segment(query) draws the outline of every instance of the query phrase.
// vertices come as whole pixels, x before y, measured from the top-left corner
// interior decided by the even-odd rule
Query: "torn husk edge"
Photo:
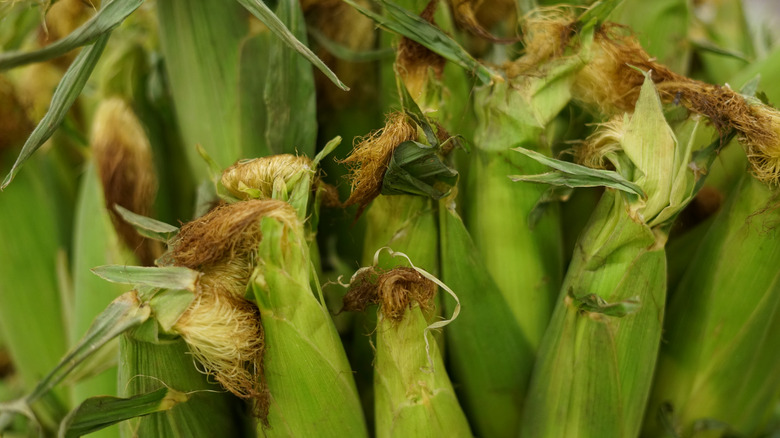
[[[187,342],[193,355],[203,367],[202,372],[213,376],[224,387],[236,396],[255,401],[256,414],[265,424],[270,401],[263,374],[264,336],[259,310],[255,304],[243,297],[256,263],[258,245],[262,238],[260,229],[261,219],[271,216],[285,223],[298,220],[294,209],[287,203],[275,200],[252,200],[232,204],[221,204],[204,216],[185,225],[171,243],[169,252],[161,258],[161,264],[190,267],[203,273],[197,285],[195,300],[172,328]]]

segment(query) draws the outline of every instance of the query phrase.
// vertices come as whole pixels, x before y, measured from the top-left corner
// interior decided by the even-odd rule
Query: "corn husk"
[[[156,413],[122,423],[121,428],[123,437],[149,436],[166,437],[217,436],[252,436],[246,422],[246,408],[234,397],[209,380],[195,365],[184,340],[162,340],[157,344],[135,339],[131,334],[121,336],[120,395],[127,396],[146,393],[167,386],[186,393],[193,392],[187,402],[165,412]]]
[[[473,429],[483,436],[513,436],[519,429],[519,417],[516,413],[524,398],[532,363],[527,358],[532,356],[532,346],[512,314],[510,308],[500,290],[486,268],[479,253],[455,209],[454,195],[439,202],[439,218],[442,280],[456,291],[464,311],[445,330],[452,377],[460,400],[469,416]],[[444,305],[448,314],[454,311],[451,300],[447,300]]]
[[[363,311],[371,303],[378,304],[376,335],[376,357],[374,365],[375,417],[377,437],[471,436],[469,426],[458,402],[444,366],[443,358],[436,342],[428,338],[431,323],[435,316],[435,302],[436,284],[415,268],[401,267],[386,271],[378,270],[374,266],[360,269],[352,278],[349,291],[344,300],[344,310]],[[398,254],[388,250],[391,255]]]
[[[269,398],[267,424],[259,426],[258,433],[269,436],[366,436],[367,432],[362,410],[350,367],[338,334],[323,302],[321,291],[312,291],[313,272],[303,226],[291,207],[287,216],[262,219],[261,228],[263,237],[258,250],[259,264],[253,275],[251,286],[260,314],[264,330],[265,350],[263,369]]]
[[[646,433],[653,436],[725,436],[729,434],[752,436],[760,433],[772,413],[780,385],[777,379],[780,356],[770,345],[780,327],[780,323],[775,310],[780,297],[776,270],[764,268],[775,264],[780,252],[775,226],[777,222],[776,193],[746,173],[708,231],[691,262],[670,303],[665,325],[665,341],[662,346],[652,400],[646,416]]]
[[[634,114],[618,119],[603,127],[585,145],[585,151],[610,160],[617,169],[617,175],[628,175],[635,183],[634,189],[621,193],[613,189],[606,190],[578,242],[558,299],[552,319],[543,339],[534,369],[522,423],[522,437],[576,437],[634,436],[638,434],[649,393],[660,339],[666,294],[666,263],[664,251],[668,223],[690,200],[695,192],[696,177],[689,167],[692,143],[679,144],[663,116],[660,101],[650,78],[645,81]],[[605,176],[616,177],[607,170]]]
[[[54,199],[58,192],[44,172],[52,168],[52,157],[38,157],[30,162],[32,171],[22,174],[16,184],[3,191],[0,197],[0,207],[4,213],[0,217],[0,231],[2,235],[3,249],[0,253],[0,329],[20,383],[26,392],[31,390],[40,377],[46,374],[56,364],[67,349],[65,297],[60,295],[57,274],[57,257],[61,242],[57,221],[58,213]],[[69,390],[60,388],[49,401],[42,414],[56,421],[63,416],[68,405]],[[15,151],[2,152],[3,168],[7,169]]]
[[[180,127],[189,163],[198,180],[205,178],[208,172],[194,146],[200,144],[216,162],[219,168],[224,168],[241,158],[264,156],[277,153],[298,151],[313,155],[316,132],[313,93],[313,77],[309,64],[266,29],[253,31],[253,22],[239,4],[227,1],[213,5],[194,5],[187,2],[167,2],[158,8],[160,21],[167,24],[160,27],[161,38]],[[299,5],[289,2],[280,2],[277,13],[294,34],[305,40],[303,20]],[[213,123],[215,117],[223,118],[224,123]],[[248,100],[246,96],[263,96]]]

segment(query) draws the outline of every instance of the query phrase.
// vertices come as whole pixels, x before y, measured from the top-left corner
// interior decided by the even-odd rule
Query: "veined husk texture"
[[[651,383],[661,332],[666,291],[666,262],[663,246],[657,244],[656,235],[647,225],[637,222],[630,217],[620,195],[608,190],[600,201],[584,233],[579,240],[551,321],[540,348],[524,410],[521,437],[613,437],[634,436],[638,434]],[[578,308],[577,297],[584,297],[595,293],[609,304],[638,298],[638,311],[622,316],[614,316]]]
[[[746,173],[731,194],[728,203],[718,215],[688,268],[670,303],[654,389],[645,424],[647,436],[659,436],[668,431],[660,421],[662,412],[666,422],[682,437],[704,436],[696,432],[697,422],[719,423],[717,437],[727,431],[750,437],[760,433],[776,403],[780,386],[780,351],[773,346],[780,335],[780,294],[779,271],[775,268],[780,265],[780,212],[777,208],[777,193]]]
[[[368,435],[363,413],[351,369],[342,344],[328,310],[312,289],[312,265],[302,223],[293,221],[284,223],[274,218],[264,218],[261,224],[263,239],[259,244],[258,263],[251,285],[260,313],[265,336],[264,374],[269,395],[268,427],[258,426],[258,432],[265,436],[278,436],[359,437]]]

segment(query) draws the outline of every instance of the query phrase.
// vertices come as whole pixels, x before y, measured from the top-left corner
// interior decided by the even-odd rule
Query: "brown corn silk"
[[[393,113],[388,116],[384,127],[358,140],[351,155],[342,161],[351,169],[350,180],[353,192],[344,204],[344,207],[357,204],[361,213],[370,202],[380,194],[385,171],[395,149],[403,142],[417,139],[417,130],[403,113]]]
[[[252,200],[220,205],[202,217],[185,225],[172,243],[170,252],[163,256],[163,263],[200,270],[203,274],[198,282],[195,299],[173,328],[187,343],[192,353],[204,368],[204,372],[214,376],[218,382],[236,396],[253,399],[256,403],[258,416],[264,421],[268,411],[268,393],[263,384],[263,370],[264,336],[258,308],[244,296],[255,262],[257,247],[262,238],[260,227],[261,219],[272,216],[285,223],[296,219],[294,210],[285,202],[274,200]]]
[[[780,112],[764,104],[750,101],[727,86],[712,85],[683,76],[654,61],[625,29],[615,24],[605,24],[597,32],[591,61],[578,73],[573,89],[574,96],[579,100],[608,114],[630,111],[635,104],[644,78],[642,71],[650,71],[661,98],[666,103],[678,103],[692,112],[706,116],[721,134],[732,128],[736,131],[752,165],[755,176],[766,183],[777,184],[780,178]]]
[[[139,235],[131,225],[120,218],[114,210],[114,205],[119,205],[137,214],[149,216],[157,189],[157,181],[152,158],[151,146],[142,126],[132,109],[122,98],[111,98],[100,103],[92,126],[91,145],[103,189],[106,207],[110,213],[113,225],[128,248],[136,253],[143,265],[152,265],[155,258],[161,254],[161,247],[156,243]]]
[[[396,321],[400,320],[406,311],[411,308],[414,303],[418,304],[424,313],[429,313],[436,306],[433,300],[436,290],[436,285],[430,280],[425,278],[417,271],[408,267],[399,267],[384,272],[372,267],[359,270],[351,283],[349,291],[344,297],[344,305],[343,310],[350,311],[363,312],[370,304],[377,304],[381,306],[382,312],[386,317]]]

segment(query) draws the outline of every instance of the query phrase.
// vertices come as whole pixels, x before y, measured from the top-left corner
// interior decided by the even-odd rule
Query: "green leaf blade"
[[[298,40],[273,12],[260,0],[238,0],[239,3],[262,22],[279,38],[303,56],[316,67],[341,89],[348,91],[349,89],[324,62],[311,51],[308,47]]]
[[[29,52],[11,52],[0,54],[0,71],[31,63],[44,61],[58,57],[74,49],[88,44],[109,33],[142,4],[144,0],[128,0],[120,1],[104,2],[105,6],[95,15],[81,26],[65,37],[41,49]]]
[[[173,266],[159,267],[126,266],[118,265],[107,265],[93,268],[92,272],[104,279],[110,282],[140,285],[157,288],[170,289],[177,289],[195,291],[196,284],[201,274],[197,271],[184,267]]]
[[[36,127],[24,145],[12,168],[0,186],[0,191],[8,186],[23,165],[53,134],[65,118],[69,110],[80,94],[96,65],[106,45],[110,34],[104,34],[97,39],[93,45],[82,50],[68,69],[54,92],[50,108]]]
[[[91,397],[82,403],[67,416],[61,424],[58,435],[61,438],[76,438],[102,429],[109,426],[128,419],[168,410],[182,402],[186,402],[190,398],[187,394],[168,388],[164,387],[154,391],[126,398],[107,396]]]

